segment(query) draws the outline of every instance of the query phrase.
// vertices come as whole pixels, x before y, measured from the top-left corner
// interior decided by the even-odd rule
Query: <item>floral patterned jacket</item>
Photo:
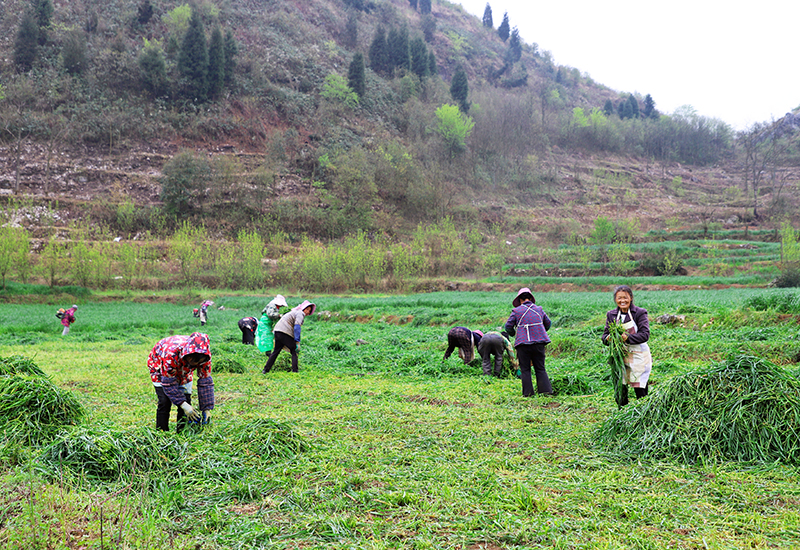
[[[211,360],[210,341],[207,334],[195,332],[188,336],[182,335],[173,336],[160,340],[151,351],[148,357],[148,365],[152,382],[156,386],[161,386],[166,394],[175,405],[179,406],[186,400],[185,396],[184,387],[192,382],[194,371],[184,359],[187,355],[197,353],[208,355],[210,359],[197,368],[197,382],[199,405],[200,410],[212,410],[215,402],[213,380],[211,376]]]

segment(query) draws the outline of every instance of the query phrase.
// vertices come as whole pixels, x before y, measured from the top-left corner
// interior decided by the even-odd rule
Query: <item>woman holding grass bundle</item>
[[[158,430],[168,431],[170,411],[173,404],[178,408],[177,417],[177,431],[182,432],[187,421],[207,423],[215,402],[213,381],[211,375],[211,362],[210,341],[208,335],[195,332],[188,336],[178,335],[159,340],[148,356],[148,367],[158,400],[156,426]],[[191,404],[191,389],[194,371],[197,371],[197,387],[199,411],[194,409]]]
[[[268,373],[271,369],[281,350],[285,347],[290,350],[292,364],[291,368],[292,372],[299,372],[298,358],[299,346],[301,338],[301,327],[306,317],[313,314],[316,308],[315,304],[306,300],[282,316],[275,327],[275,346],[269,357],[263,370],[263,374]]]
[[[505,331],[512,336],[516,335],[514,344],[520,369],[523,397],[529,397],[533,395],[533,390],[531,370],[532,366],[535,373],[538,393],[546,395],[553,395],[552,386],[545,368],[545,347],[550,341],[547,332],[551,325],[551,321],[541,307],[535,304],[535,299],[530,289],[525,287],[518,291],[517,295],[512,302],[513,309],[505,325]]]
[[[614,298],[617,308],[607,312],[606,324],[602,337],[603,345],[612,345],[615,337],[621,340],[627,353],[623,355],[625,374],[621,386],[621,391],[617,401],[620,407],[628,404],[628,396],[627,385],[633,387],[637,399],[646,396],[648,392],[648,381],[652,366],[652,358],[648,343],[649,337],[649,321],[647,311],[633,304],[633,291],[628,285],[620,285],[614,291]]]

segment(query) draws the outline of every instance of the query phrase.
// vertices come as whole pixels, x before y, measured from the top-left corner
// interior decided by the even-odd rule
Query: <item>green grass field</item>
[[[464,365],[455,355],[442,363],[448,328],[457,324],[486,331],[502,326],[509,312],[513,293],[440,293],[404,296],[314,297],[318,314],[304,324],[299,374],[289,373],[286,352],[270,375],[261,375],[265,355],[242,344],[237,319],[258,314],[270,297],[208,295],[216,303],[203,330],[212,337],[216,404],[211,425],[179,435],[154,434],[156,400],[145,364],[148,352],[159,338],[201,330],[191,311],[194,303],[81,302],[71,333],[64,339],[52,305],[5,304],[0,311],[0,357],[23,355],[33,359],[59,389],[72,392],[87,411],[78,426],[40,444],[21,444],[7,427],[0,448],[0,546],[11,549],[65,548],[242,548],[440,548],[711,549],[800,547],[800,483],[796,464],[784,461],[740,463],[706,456],[692,463],[646,460],[609,451],[597,442],[598,428],[617,414],[601,335],[605,314],[614,304],[609,292],[534,293],[553,322],[546,366],[558,392],[554,397],[523,398],[517,378],[484,380],[478,364]],[[739,353],[763,358],[794,376],[800,359],[800,292],[756,289],[636,292],[635,303],[649,310],[654,364],[650,399],[675,378]],[[681,316],[675,325],[658,324],[657,317],[666,314]],[[302,299],[288,296],[290,306]]]

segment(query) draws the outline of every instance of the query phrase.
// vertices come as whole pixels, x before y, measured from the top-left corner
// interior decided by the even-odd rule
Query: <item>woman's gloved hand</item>
[[[183,410],[190,421],[194,422],[198,422],[201,417],[200,413],[194,409],[188,402],[184,402],[180,405]]]

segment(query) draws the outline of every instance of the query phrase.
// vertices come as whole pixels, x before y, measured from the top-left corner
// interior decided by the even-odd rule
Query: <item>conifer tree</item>
[[[369,65],[372,70],[379,74],[386,76],[391,72],[391,65],[385,31],[382,26],[378,26],[369,49]]]
[[[633,118],[633,110],[631,102],[628,100],[622,100],[621,105],[621,109],[620,116],[622,119]]]
[[[418,4],[418,0],[409,0],[409,3],[412,9],[417,10]]]
[[[438,75],[438,67],[435,55],[433,51],[429,51],[428,62],[428,75],[433,76]]]
[[[650,93],[648,93],[644,99],[644,107],[642,115],[646,118],[658,118],[658,114],[655,108],[655,103]]]
[[[509,48],[506,54],[506,60],[512,64],[520,60],[522,55],[522,45],[517,27],[514,27],[511,33],[509,43]]]
[[[226,29],[224,40],[225,71],[224,78],[225,85],[229,87],[233,85],[234,81],[234,75],[236,64],[235,56],[238,54],[238,46],[231,29]]]
[[[411,58],[411,71],[421,79],[423,79],[429,75],[429,68],[428,49],[423,39],[419,37],[413,39],[410,46]]]
[[[208,57],[208,94],[210,99],[217,99],[222,95],[225,79],[225,57],[223,36],[219,26],[215,26],[212,32],[209,44]]]
[[[630,118],[639,118],[639,108],[638,101],[633,94],[629,94],[628,101],[630,105]],[[629,112],[626,108],[626,114]]]
[[[458,66],[451,80],[450,93],[452,98],[457,102],[458,102],[459,108],[463,113],[468,113],[470,105],[467,100],[468,96],[468,81],[466,73],[462,67]]]
[[[358,52],[355,53],[349,66],[348,75],[348,86],[358,95],[360,99],[364,97],[366,92],[365,69],[364,57],[362,53]]]
[[[409,36],[408,29],[405,25],[399,29],[392,28],[389,33],[387,39],[387,44],[390,55],[390,62],[393,69],[399,69],[408,70],[410,66]]]
[[[492,10],[488,2],[487,3],[484,12],[482,20],[483,26],[487,28],[493,28],[493,21]]]
[[[606,116],[609,116],[615,112],[614,108],[613,103],[610,99],[607,99],[604,105],[603,111]]]
[[[419,0],[419,10],[422,15],[429,14],[431,13],[431,0]]]
[[[498,28],[498,35],[504,43],[509,37],[510,33],[510,26],[507,12],[505,12],[503,18],[502,22]]]
[[[15,65],[20,72],[26,72],[30,70],[36,58],[38,51],[38,44],[39,30],[34,16],[32,12],[26,11],[20,23],[15,40],[14,53],[13,57]]]
[[[182,85],[184,97],[193,101],[206,102],[208,95],[208,70],[209,62],[207,46],[202,20],[197,9],[193,9],[191,15],[188,28],[182,42],[178,58],[178,69],[183,79]]]
[[[164,96],[167,92],[168,88],[168,84],[166,68],[166,63],[163,52],[155,43],[145,41],[145,46],[141,52],[138,61],[141,73],[142,82],[147,90],[156,98]]]
[[[32,0],[31,4],[39,31],[38,36],[38,41],[39,45],[44,45],[47,41],[47,29],[49,28],[54,10],[52,0]]]

